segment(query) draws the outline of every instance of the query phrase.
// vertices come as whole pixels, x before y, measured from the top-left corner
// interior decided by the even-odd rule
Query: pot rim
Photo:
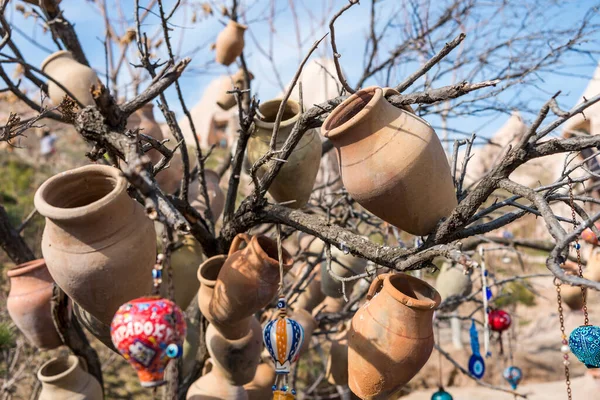
[[[78,357],[74,355],[69,355],[67,359],[67,363],[72,365],[64,371],[58,374],[50,376],[44,375],[42,373],[47,366],[53,363],[59,362],[60,358],[56,357],[52,358],[41,366],[37,373],[38,380],[45,383],[52,383],[57,381],[67,376],[73,372],[77,368],[80,363],[80,361]]]
[[[44,69],[48,66],[48,64],[56,59],[64,56],[68,56],[70,59],[74,60],[73,56],[71,52],[67,50],[60,50],[50,55],[43,60],[41,64],[40,69],[45,73]]]
[[[262,242],[266,240],[269,241],[273,241],[273,240],[264,235],[254,235],[251,240],[248,247],[251,247],[258,256],[260,258],[266,262],[271,266],[279,268],[279,261],[268,254],[263,248],[259,242],[260,241]],[[286,249],[282,247],[282,254],[283,262],[282,262],[284,270],[287,268],[291,268],[293,264],[293,258]]]
[[[228,25],[240,30],[245,31],[248,27],[247,25],[241,24],[234,20],[230,19],[228,23]]]
[[[292,110],[295,113],[293,117],[281,121],[280,125],[280,129],[291,125],[295,125],[300,117],[300,111],[301,109],[300,104],[296,101],[291,99],[287,99],[286,103]],[[274,128],[275,122],[267,122],[259,118],[258,113],[254,118],[254,122],[256,126],[264,129],[268,129],[272,130]],[[276,98],[263,103],[259,106],[258,111],[263,115],[261,110],[270,105],[277,104],[277,110],[284,99],[282,98]],[[277,114],[275,112],[275,117]],[[278,139],[280,136],[278,134]]]
[[[435,288],[425,281],[410,275],[402,273],[395,273],[386,277],[383,284],[383,289],[396,300],[410,308],[424,310],[432,310],[437,308],[441,302],[441,297],[439,293]],[[434,297],[421,300],[410,296],[402,292],[392,284],[392,279],[397,280],[402,279],[426,288],[432,291]]]
[[[23,263],[16,266],[12,268],[7,271],[7,277],[12,278],[19,276],[25,275],[33,271],[46,267],[45,259],[41,258],[43,259],[38,259]]]
[[[371,86],[360,90],[353,94],[337,106],[329,115],[324,122],[321,129],[322,135],[327,138],[330,138],[344,134],[347,130],[356,125],[370,113],[374,105],[382,99],[383,95],[383,89],[378,86]],[[353,104],[355,101],[360,99],[360,95],[371,94],[372,96],[370,100],[359,111],[346,121],[332,128],[333,120],[339,116],[339,114],[355,107]]]
[[[110,203],[126,189],[127,182],[125,178],[118,169],[110,166],[92,164],[62,172],[46,180],[37,190],[34,197],[34,205],[40,214],[53,220],[68,220],[88,215],[104,207]],[[102,175],[116,180],[115,185],[111,191],[99,199],[83,206],[69,208],[57,207],[48,203],[45,199],[48,190],[58,187],[60,187],[61,181],[68,177],[73,178],[81,177],[86,175],[91,172]]]
[[[203,271],[217,261],[221,261],[221,268],[227,259],[227,255],[216,255],[203,262],[199,267],[197,273],[197,277],[200,283],[209,287],[214,287],[216,283],[217,279],[212,280],[205,278],[202,274]]]

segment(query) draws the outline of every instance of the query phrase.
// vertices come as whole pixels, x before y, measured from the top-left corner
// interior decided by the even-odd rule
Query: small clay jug
[[[350,390],[362,399],[389,399],[416,375],[430,357],[434,343],[432,321],[434,309],[442,302],[439,293],[424,281],[403,273],[381,275],[373,280],[367,295],[367,302],[361,306],[352,319],[348,335],[348,377]]]
[[[199,308],[203,316],[212,324],[211,314],[209,312],[209,307],[210,303],[219,273],[227,258],[225,255],[218,255],[210,258],[200,265],[197,272],[198,281],[200,282],[200,288],[198,294],[198,302]]]
[[[262,235],[252,237],[246,234],[239,234],[234,238],[226,261],[220,271],[217,280],[209,306],[209,319],[218,331],[228,339],[232,340],[239,339],[245,336],[250,328],[251,316],[269,304],[274,298],[277,293],[280,277],[277,245],[274,240]],[[293,260],[290,254],[283,247],[282,260],[284,274],[291,269]],[[238,250],[245,241],[248,245],[242,250]]]
[[[221,87],[219,91],[219,95],[216,102],[219,107],[226,111],[229,110],[236,105],[237,102],[234,94],[226,93],[236,87],[241,90],[246,90],[249,86],[247,81],[245,77],[244,71],[240,69],[233,75],[228,79],[224,79]],[[250,81],[254,79],[253,73],[249,72],[248,73]]]
[[[184,235],[177,243],[179,247],[172,253],[171,260],[172,274],[174,293],[173,293],[175,302],[183,311],[187,308],[198,291],[200,285],[196,277],[198,268],[204,260],[201,244],[191,235]],[[163,283],[161,286],[161,295],[168,298],[167,291],[169,284],[169,278],[163,273]]]
[[[443,301],[445,301],[452,297],[460,297],[467,296],[471,293],[472,287],[471,276],[463,272],[462,266],[449,263],[445,263],[442,267],[436,279],[436,287]],[[454,311],[460,303],[456,303],[443,308],[449,311]]]
[[[39,213],[47,218],[41,245],[45,261],[54,280],[74,301],[104,324],[109,325],[117,309],[125,302],[150,292],[152,285],[152,270],[156,257],[156,243],[154,225],[146,216],[143,207],[128,196],[126,190],[127,182],[118,169],[101,165],[88,165],[58,174],[45,181],[36,192],[34,202]]]
[[[81,325],[108,348],[118,354],[118,352],[114,346],[110,333],[110,325],[104,324],[76,303],[73,303],[73,313]]]
[[[458,203],[446,155],[434,130],[426,121],[415,115],[409,107],[403,109],[395,107],[386,99],[386,95],[398,94],[394,90],[370,87],[356,92],[333,110],[321,126],[322,135],[330,139],[336,148],[344,186],[353,198],[366,209],[382,219],[412,234],[422,236],[429,234],[435,227],[439,220],[448,216]]]
[[[214,171],[209,169],[205,169],[205,175],[208,195],[210,203],[210,208],[215,222],[221,215],[223,211],[225,200],[225,196],[219,185],[220,179],[219,175]],[[190,183],[189,188],[188,197],[190,201],[190,205],[193,207],[203,215],[206,209],[205,200],[201,190],[199,181],[196,179]]]
[[[7,275],[10,280],[10,290],[6,303],[6,307],[11,318],[17,327],[25,336],[31,344],[38,348],[46,350],[53,349],[63,344],[55,328],[51,311],[51,301],[54,283],[43,259],[26,262],[8,270]]]
[[[348,331],[344,323],[342,324],[339,332],[332,337],[330,352],[327,360],[326,373],[326,377],[329,383],[338,386],[348,386]]]
[[[273,393],[272,387],[275,381],[276,373],[274,368],[270,362],[263,362],[258,367],[255,375],[252,381],[244,386],[245,389],[248,395],[248,400],[262,400],[269,399]]]
[[[242,53],[244,46],[244,33],[247,28],[247,26],[238,23],[232,20],[229,21],[229,22],[217,37],[215,45],[216,55],[216,61],[223,65],[228,66],[234,62]]]
[[[69,51],[61,50],[47,57],[41,64],[41,70],[65,87],[84,106],[94,106],[95,102],[91,93],[91,87],[99,82],[97,75],[91,68],[77,62]],[[54,105],[57,106],[61,104],[66,93],[57,85],[52,81],[48,81],[48,94]]]
[[[245,336],[236,340],[229,340],[224,337],[217,331],[213,325],[209,325],[206,334],[206,345],[213,362],[213,367],[218,370],[229,383],[235,386],[239,386],[247,384],[253,380],[257,368],[260,361],[260,356],[263,346],[261,325],[255,317],[251,317],[250,322],[250,328]]]
[[[42,383],[42,389],[37,400],[57,400],[61,399],[78,400],[103,400],[102,388],[98,382],[92,375],[87,372],[87,367],[84,362],[75,356],[71,355],[64,358],[53,358],[41,366],[37,373],[38,380]]]
[[[60,4],[62,0],[44,0],[43,5],[46,10],[51,13],[55,13],[58,9],[58,4]],[[25,2],[34,5],[39,6],[39,0],[22,0]]]
[[[312,128],[305,133],[281,168],[268,190],[270,194],[277,203],[285,203],[287,207],[298,209],[304,206],[309,200],[319,168],[321,156],[321,141],[316,130]],[[248,142],[247,149],[248,160],[252,165],[269,151],[271,138],[277,114],[282,100],[278,99],[262,103],[259,107],[259,112],[254,121],[254,126],[252,135]],[[287,100],[277,137],[276,150],[281,149],[299,118],[301,111],[300,104],[292,100]],[[260,168],[257,175],[260,179],[270,168],[271,163],[267,163]]]
[[[248,400],[248,396],[244,387],[231,385],[223,376],[218,369],[213,368],[211,359],[207,359],[204,370],[205,374],[191,385],[186,395],[186,400]]]

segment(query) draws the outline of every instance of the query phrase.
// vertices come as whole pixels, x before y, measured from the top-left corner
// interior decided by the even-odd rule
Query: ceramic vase
[[[58,400],[62,399],[75,400],[103,400],[102,388],[98,382],[92,375],[87,372],[87,368],[84,363],[76,356],[71,355],[65,358],[53,358],[41,366],[37,373],[38,380],[42,383],[42,389],[37,400]]]
[[[447,217],[457,204],[455,192],[446,155],[434,130],[427,122],[414,114],[409,107],[405,109],[396,108],[384,96],[398,93],[390,89],[383,89],[379,87],[370,87],[356,92],[333,110],[323,124],[321,130],[323,136],[330,139],[336,148],[344,186],[353,198],[366,209],[387,222],[414,235],[425,236],[433,230],[440,219]]]
[[[232,20],[230,20],[224,29],[219,34],[216,40],[215,46],[216,56],[216,61],[223,65],[228,66],[234,62],[242,53],[244,46],[244,33],[247,28],[247,26],[238,23]]]
[[[99,82],[97,75],[91,68],[77,62],[69,51],[61,50],[47,57],[42,63],[40,69],[63,86],[84,106],[95,106],[95,102],[91,93],[91,87]],[[57,85],[52,81],[48,81],[48,94],[54,105],[57,106],[61,104],[66,93]]]
[[[226,111],[229,110],[236,105],[237,102],[234,94],[226,93],[235,87],[241,90],[246,90],[249,86],[247,81],[245,77],[244,71],[240,69],[233,75],[228,79],[224,79],[221,87],[219,91],[219,95],[216,102],[219,107]],[[250,81],[254,79],[253,73],[249,72],[248,73]]]
[[[444,302],[451,297],[461,297],[469,295],[472,289],[472,284],[470,274],[464,274],[462,266],[449,263],[445,263],[442,267],[436,279],[436,284],[435,286]],[[445,307],[449,311],[453,311],[458,307],[459,303]]]
[[[51,13],[55,13],[58,9],[58,4],[60,4],[62,0],[44,0],[43,4],[46,10]],[[34,5],[38,6],[39,4],[39,0],[22,0],[25,2]]]
[[[25,336],[30,343],[38,348],[46,350],[53,349],[63,344],[55,328],[51,311],[51,301],[54,283],[43,259],[26,262],[8,270],[7,275],[10,280],[10,291],[5,304],[11,318],[17,327]]]
[[[432,320],[434,311],[441,301],[439,293],[427,283],[415,277],[401,273],[382,275],[374,279],[369,290],[366,303],[360,307],[352,319],[348,335],[348,377],[350,389],[361,399],[389,399],[416,375],[430,357],[434,343]]]
[[[252,381],[256,372],[260,359],[260,355],[262,351],[262,330],[259,322],[255,317],[251,317],[250,322],[250,328],[245,336],[236,340],[228,340],[216,330],[213,325],[209,325],[206,334],[206,345],[211,358],[213,362],[213,368],[218,369],[220,373],[231,385],[240,386],[247,384]]]
[[[42,184],[35,194],[34,203],[39,213],[47,218],[41,245],[45,261],[54,280],[70,298],[103,323],[108,325],[119,306],[128,300],[150,292],[152,285],[152,270],[156,255],[156,243],[153,222],[146,217],[143,207],[129,197],[126,191],[127,182],[118,169],[100,165],[88,165],[55,175]]]
[[[217,280],[209,306],[208,319],[223,336],[231,340],[239,339],[245,336],[250,328],[251,316],[269,304],[274,298],[277,293],[280,277],[277,245],[274,240],[262,235],[251,237],[246,234],[239,234],[234,238],[226,261],[220,271]],[[282,254],[282,261],[284,273],[291,270],[293,259],[284,247]],[[238,250],[245,241],[248,245],[242,250]]]
[[[114,345],[123,356],[136,370],[142,387],[155,387],[164,384],[164,371],[170,359],[182,356],[182,347],[186,334],[186,325],[182,311],[176,304],[167,299],[154,296],[134,299],[122,305],[115,314],[111,324],[111,337]]]
[[[214,171],[206,168],[205,175],[208,195],[212,214],[215,222],[220,217],[224,208],[225,196],[219,185],[220,179],[219,175]],[[197,180],[192,181],[189,187],[188,197],[190,201],[190,205],[193,207],[203,215],[206,208],[204,197],[201,190],[199,181]]]
[[[212,368],[211,364],[213,360],[209,359],[206,363],[209,367],[209,371],[191,385],[186,395],[186,400],[248,400],[248,395],[244,387],[231,385],[217,369]]]
[[[284,203],[288,207],[296,209],[303,207],[309,201],[319,168],[321,156],[321,141],[316,130],[312,129],[305,133],[283,165],[268,190],[270,194],[277,203]],[[277,99],[265,102],[259,106],[259,116],[255,117],[252,137],[248,140],[247,151],[248,159],[251,166],[270,150],[270,142],[276,117],[282,100]],[[300,117],[301,109],[299,103],[289,99],[286,104],[277,137],[276,149],[280,150]],[[271,162],[262,166],[257,174],[260,179],[269,170]]]
[[[264,362],[259,365],[256,371],[256,373],[252,381],[244,386],[249,400],[262,400],[269,399],[273,393],[272,387],[275,381],[276,375],[275,369],[273,367],[269,362]]]
[[[348,386],[348,331],[344,324],[339,332],[332,337],[331,346],[327,362],[325,375],[329,383],[338,386]]]

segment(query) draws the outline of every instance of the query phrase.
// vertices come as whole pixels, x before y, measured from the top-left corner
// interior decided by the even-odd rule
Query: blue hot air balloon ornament
[[[277,375],[275,383],[273,386],[274,398],[289,399],[295,398],[295,389],[289,387],[287,376],[290,373],[291,365],[297,361],[299,357],[299,352],[304,340],[304,331],[301,325],[296,321],[288,317],[286,310],[286,302],[284,297],[280,297],[277,304],[278,312],[277,316],[266,325],[263,330],[263,337],[264,343],[268,351],[274,362]]]
[[[571,351],[577,358],[589,368],[600,368],[600,327],[587,325],[583,325],[578,327],[571,332],[568,343]]]
[[[444,388],[440,387],[439,390],[432,395],[431,400],[453,400],[453,398],[449,393],[444,390]]]
[[[469,370],[472,375],[478,379],[480,379],[484,376],[485,372],[485,364],[483,359],[480,354],[480,348],[477,329],[476,328],[474,319],[472,323],[470,330],[470,336],[471,348],[473,353],[469,360]]]
[[[515,390],[519,384],[523,377],[523,374],[521,369],[515,366],[509,366],[503,371],[503,375],[504,379],[508,382],[513,390]]]

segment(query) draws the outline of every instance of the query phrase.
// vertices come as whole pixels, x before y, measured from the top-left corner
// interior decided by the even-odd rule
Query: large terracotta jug
[[[312,129],[306,132],[284,164],[268,190],[274,200],[280,203],[289,202],[286,206],[295,209],[303,207],[309,200],[319,168],[321,156],[321,141],[316,130]],[[262,103],[259,107],[259,112],[262,117],[256,116],[254,122],[254,129],[251,137],[248,142],[247,149],[248,160],[252,165],[268,152],[275,121],[281,101],[277,99]],[[288,99],[277,136],[276,150],[281,149],[300,116],[301,109],[299,103]],[[270,163],[262,166],[257,172],[260,179],[270,168]]]
[[[365,208],[382,219],[414,235],[427,235],[433,230],[440,219],[447,217],[457,204],[455,192],[446,155],[434,130],[427,122],[414,114],[409,108],[401,109],[394,106],[386,100],[385,95],[398,93],[390,89],[383,89],[379,87],[370,87],[359,91],[351,96],[332,111],[323,124],[321,130],[323,136],[329,138],[336,147],[344,185],[353,198]]]
[[[251,237],[246,234],[239,234],[234,238],[226,261],[219,273],[209,307],[209,319],[216,329],[228,339],[232,340],[239,339],[246,335],[250,328],[251,316],[269,304],[274,298],[277,293],[280,277],[277,245],[274,240],[262,235]],[[282,254],[283,273],[287,273],[292,266],[293,261],[291,256],[284,247]],[[244,241],[248,245],[242,250],[238,250]]]
[[[245,77],[244,71],[240,69],[233,75],[228,79],[224,79],[219,91],[219,95],[216,102],[218,106],[225,110],[229,110],[236,105],[237,102],[234,94],[226,93],[236,87],[242,90],[246,90],[249,86],[247,81]],[[248,73],[250,81],[254,79],[253,73],[249,72]]]
[[[215,171],[206,168],[205,172],[205,176],[211,211],[215,221],[220,217],[224,208],[225,196],[219,185],[220,177]],[[202,216],[206,208],[204,197],[201,190],[199,181],[196,179],[189,184],[188,197],[190,201],[190,205],[194,207]]]
[[[77,62],[69,51],[61,50],[47,57],[41,64],[41,70],[65,87],[77,100],[85,106],[94,106],[95,102],[91,94],[91,86],[97,84],[99,80],[95,72],[89,67]],[[55,106],[60,105],[66,93],[57,85],[52,81],[48,81],[48,93],[50,98]]]
[[[87,368],[84,363],[76,356],[71,355],[65,358],[53,358],[41,366],[37,373],[38,380],[42,383],[42,389],[37,400],[57,400],[61,399],[76,400],[103,400],[102,388],[96,379],[87,372]]]
[[[244,386],[248,395],[248,400],[262,400],[269,399],[273,394],[272,387],[275,381],[276,373],[274,368],[270,362],[263,362],[258,367],[255,375],[252,381]]]
[[[22,332],[31,344],[38,348],[48,350],[62,345],[62,341],[55,328],[51,311],[51,300],[54,282],[42,258],[34,261],[26,262],[8,270],[7,275],[10,280],[10,291],[6,303],[6,307],[17,328]]]
[[[251,317],[250,328],[245,336],[240,339],[234,340],[229,340],[224,337],[217,331],[213,325],[209,325],[206,334],[206,345],[211,358],[213,362],[213,368],[218,370],[229,383],[236,386],[245,385],[252,381],[259,363],[263,346],[261,325],[255,317]]]
[[[219,34],[216,40],[215,46],[216,54],[216,61],[221,64],[228,66],[231,64],[241,55],[244,48],[244,33],[247,28],[247,26],[238,23],[232,20],[231,20]]]
[[[350,390],[362,399],[389,399],[418,373],[429,358],[434,344],[432,321],[434,311],[441,301],[439,293],[427,283],[417,278],[401,273],[382,275],[374,279],[369,290],[366,303],[360,307],[352,319],[348,337],[348,375]]]
[[[204,375],[193,383],[188,390],[186,396],[186,400],[248,400],[248,396],[244,387],[231,385],[223,376],[218,369],[213,368],[211,359],[208,359],[205,364]]]
[[[47,218],[42,240],[42,252],[50,273],[56,282],[67,294],[74,301],[104,324],[109,325],[119,306],[129,300],[149,293],[152,287],[152,270],[156,257],[156,243],[154,226],[151,220],[146,217],[143,207],[129,197],[126,191],[127,182],[118,169],[100,165],[88,165],[55,175],[42,184],[35,194],[34,203],[40,214]]]

